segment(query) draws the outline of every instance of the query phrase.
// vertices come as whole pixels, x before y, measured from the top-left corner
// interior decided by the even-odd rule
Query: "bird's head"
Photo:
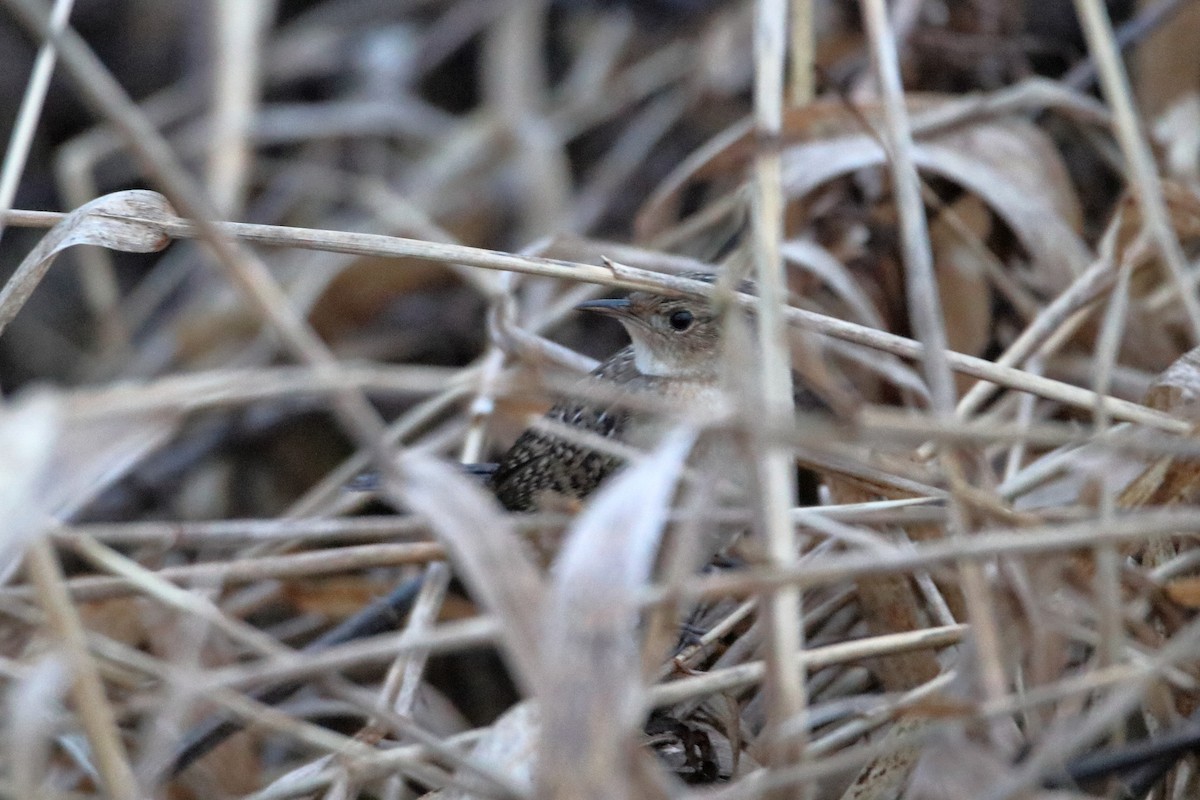
[[[597,300],[583,303],[578,308],[614,317],[622,323],[632,340],[635,363],[640,373],[659,377],[697,379],[716,377],[719,363],[720,333],[719,316],[708,301],[691,298],[675,298],[644,292],[633,292],[626,298]]]

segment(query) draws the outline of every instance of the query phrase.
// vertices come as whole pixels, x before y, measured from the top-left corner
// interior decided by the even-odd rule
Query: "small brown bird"
[[[578,307],[610,316],[622,322],[633,343],[597,366],[592,377],[635,392],[647,392],[686,409],[720,401],[718,382],[720,334],[717,315],[711,305],[703,300],[671,298],[638,291],[622,299],[593,300]],[[584,498],[621,465],[621,459],[532,428],[521,435],[492,474],[488,483],[504,507],[514,511],[535,511],[545,501]],[[619,403],[606,403],[560,402],[547,415],[550,420],[639,447],[653,447],[664,427],[654,414],[632,411]],[[402,583],[390,595],[338,626],[306,649],[317,651],[389,628],[416,595],[421,578]],[[195,730],[180,749],[171,766],[171,775],[177,774],[243,726],[239,720],[217,716]],[[295,692],[301,683],[270,687],[258,695],[261,702],[278,703]],[[546,564],[554,556],[555,541],[533,542]],[[359,476],[352,488],[370,491],[377,483],[376,475]],[[711,275],[688,274],[694,279],[711,280]]]
[[[581,304],[578,308],[614,317],[623,324],[633,343],[601,363],[591,376],[629,391],[650,393],[687,409],[719,401],[718,377],[720,333],[717,314],[710,304],[703,300],[666,297],[645,292],[634,292],[626,298],[598,300]],[[619,458],[532,428],[524,432],[504,456],[489,483],[501,503],[511,511],[534,511],[553,499],[579,499],[585,497],[622,464]],[[555,405],[547,414],[547,419],[636,446],[653,446],[663,427],[653,414],[633,412],[617,403],[607,404],[567,401]],[[709,280],[712,276],[688,276]]]

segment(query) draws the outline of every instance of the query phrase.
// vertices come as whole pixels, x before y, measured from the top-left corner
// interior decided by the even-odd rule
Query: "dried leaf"
[[[79,410],[80,403],[48,392],[32,394],[6,409],[0,407],[0,507],[8,510],[0,519],[0,581],[6,580],[21,560],[28,543],[39,534],[50,517],[67,518],[84,506],[100,491],[126,473],[149,452],[162,444],[175,430],[179,415],[173,412],[103,413],[97,417]]]
[[[66,417],[52,467],[56,480],[47,490],[47,503],[53,514],[60,518],[69,518],[91,502],[97,495],[129,472],[149,454],[165,444],[177,430],[183,414],[176,409],[134,410],[127,412],[107,410],[92,414],[87,398],[70,398],[65,406]]]
[[[1197,43],[1197,32],[1200,28],[1200,9],[1188,3],[1176,5],[1179,10],[1167,24],[1153,27],[1147,36],[1131,54],[1131,76],[1135,82],[1134,91],[1140,107],[1152,114],[1157,114],[1175,98],[1200,89],[1200,77],[1195,68],[1195,58]],[[1149,3],[1142,1],[1138,6],[1149,7]]]
[[[545,797],[614,798],[641,796],[634,785],[632,740],[644,717],[637,602],[638,591],[649,579],[677,482],[694,441],[694,432],[677,429],[647,458],[623,472],[599,491],[574,526],[554,567],[554,584],[546,609],[540,697],[542,722],[538,790]]]
[[[985,241],[990,225],[986,209],[976,195],[966,195],[950,207],[930,225],[930,236],[937,274],[937,283],[944,312],[948,344],[952,350],[974,355],[982,354],[992,338],[992,296],[981,254],[964,240],[962,235],[949,220],[951,213],[968,226],[978,241]],[[963,382],[971,385],[964,377]]]
[[[919,169],[948,179],[979,196],[1008,225],[1031,256],[1046,291],[1064,288],[1090,261],[1089,252],[1071,223],[1078,212],[1077,203],[1061,208],[1062,194],[1050,188],[1057,180],[1034,186],[1030,172],[1010,169],[1012,164],[1040,156],[1030,148],[1037,135],[1036,130],[998,124],[978,127],[957,135],[914,145],[913,155]],[[821,142],[814,142],[786,150],[783,157],[783,181],[789,197],[801,198],[828,181],[870,167],[886,164],[886,155],[876,139],[862,134]],[[1060,162],[1052,168],[1042,164],[1044,174],[1054,176],[1064,169]]]
[[[456,573],[467,583],[472,593],[499,621],[502,631],[503,652],[517,681],[528,695],[534,694],[538,686],[540,641],[538,633],[544,590],[537,569],[527,556],[520,537],[493,497],[459,472],[428,456],[410,452],[400,459],[403,498],[412,510],[427,517],[434,531],[450,552]]]
[[[960,124],[950,128],[941,121],[934,132],[918,136],[913,154],[919,169],[949,179],[980,197],[1013,231],[1034,261],[1035,271],[1046,290],[1061,289],[1090,262],[1090,252],[1079,236],[1082,213],[1066,170],[1054,146],[1040,130],[1020,119],[961,113],[962,101],[935,95],[909,96],[916,129],[922,114],[933,119],[949,109],[959,113]],[[887,163],[885,153],[875,136],[862,133],[864,122],[877,126],[882,114],[876,105],[863,105],[852,112],[839,101],[819,101],[789,114],[786,120],[783,171],[785,190],[791,200],[801,199],[836,178]],[[751,127],[744,122],[720,134],[679,166],[646,203],[637,222],[639,239],[649,240],[666,228],[690,184],[725,177],[731,191],[742,179],[743,170],[756,149]]]
[[[0,333],[4,330],[24,305],[55,259],[63,250],[78,245],[87,244],[125,252],[145,253],[163,250],[172,241],[157,222],[176,216],[163,196],[154,192],[142,190],[131,190],[103,196],[77,209],[52,229],[26,257],[0,292]]]
[[[1195,500],[1200,479],[1200,469],[1194,460],[1166,456],[1153,461],[1123,491],[1118,500],[1118,505],[1123,508],[1172,505]],[[1193,422],[1200,426],[1200,405],[1197,390],[1200,385],[1200,348],[1195,348],[1182,356],[1167,368],[1151,386],[1145,399],[1147,405]]]
[[[539,714],[537,705],[531,702],[522,702],[505,712],[490,728],[488,732],[473,748],[470,757],[471,761],[507,777],[518,786],[527,787],[527,794],[532,794],[534,770],[536,765],[536,746]],[[435,792],[425,796],[432,800],[473,800],[492,796],[491,787],[486,785],[478,778],[469,773],[456,776],[465,788]]]
[[[1200,577],[1186,577],[1169,581],[1165,586],[1165,590],[1168,596],[1173,602],[1190,609],[1200,609]]]
[[[1154,139],[1165,152],[1164,161],[1169,174],[1176,179],[1188,181],[1195,185],[1200,179],[1200,94],[1193,92],[1179,97],[1166,111],[1155,120],[1153,130]]]
[[[1200,348],[1196,348],[1184,354],[1168,367],[1151,386],[1145,397],[1145,404],[1153,408],[1190,420],[1200,421]]]
[[[44,795],[49,787],[47,781],[54,741],[60,727],[58,717],[63,711],[63,704],[69,689],[71,677],[68,665],[58,656],[46,656],[30,667],[24,678],[12,683],[7,693],[8,722],[6,729],[8,748],[7,756],[10,782],[15,796],[32,798]]]
[[[883,330],[887,328],[875,306],[842,264],[827,250],[809,239],[795,239],[782,244],[780,249],[782,257],[788,262],[798,265],[814,275],[829,287],[854,314],[862,324]]]
[[[391,589],[390,583],[370,574],[327,578],[308,581],[288,583],[281,591],[289,603],[301,613],[321,614],[334,619],[347,617],[357,612]]]
[[[7,578],[23,556],[26,546],[40,531],[51,509],[44,493],[50,482],[52,458],[62,430],[62,409],[60,401],[48,392],[31,395],[8,407],[0,406],[0,508],[5,510],[0,516],[0,577]]]

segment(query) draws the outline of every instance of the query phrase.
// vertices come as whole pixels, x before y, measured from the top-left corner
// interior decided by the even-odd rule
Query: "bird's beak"
[[[601,299],[584,302],[576,306],[577,310],[589,311],[609,316],[624,317],[629,315],[631,307],[630,301],[626,298],[618,298],[614,299]]]

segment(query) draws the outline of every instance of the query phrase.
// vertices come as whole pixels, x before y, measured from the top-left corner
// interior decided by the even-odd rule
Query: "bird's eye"
[[[668,318],[668,322],[672,329],[681,332],[690,328],[694,320],[692,312],[685,310],[679,310],[672,313]]]

